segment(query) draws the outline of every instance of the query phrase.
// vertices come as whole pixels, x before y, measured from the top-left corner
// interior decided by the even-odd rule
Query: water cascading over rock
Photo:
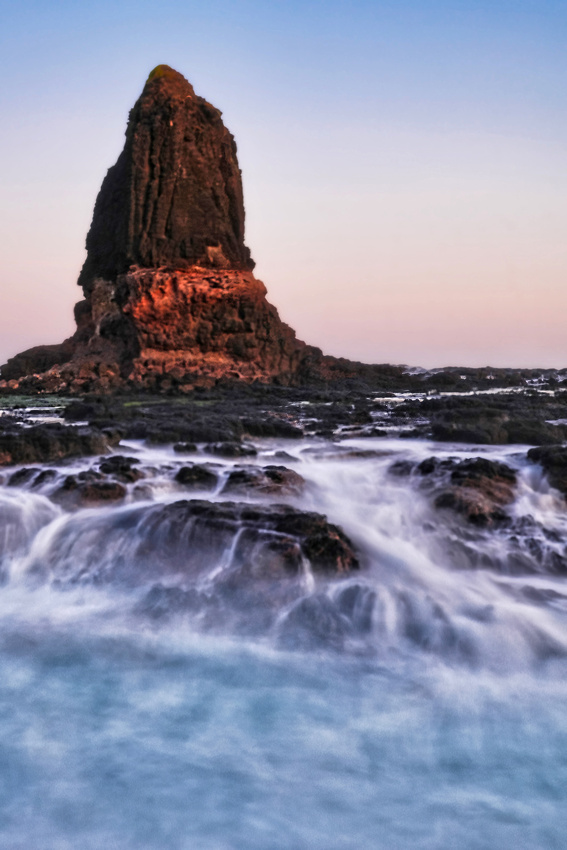
[[[140,96],[130,113],[124,149],[102,183],[87,240],[87,257],[78,280],[86,298],[75,306],[76,334],[60,345],[38,347],[19,354],[2,367],[0,384],[8,388],[37,389],[51,391],[104,391],[126,387],[161,390],[174,388],[187,391],[197,385],[210,385],[223,378],[292,382],[321,360],[321,352],[297,340],[292,329],[280,320],[276,309],[266,301],[266,287],[251,274],[254,264],[244,241],[244,210],[242,184],[234,139],[222,122],[220,111],[196,94],[186,78],[165,64],[153,69]]]

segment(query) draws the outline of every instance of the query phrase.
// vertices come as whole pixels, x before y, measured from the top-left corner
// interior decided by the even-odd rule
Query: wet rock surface
[[[190,452],[196,451],[196,444],[208,443],[214,453],[235,457],[254,454],[256,450],[250,444],[250,437],[281,437],[287,439],[302,439],[303,431],[297,421],[297,411],[288,408],[288,393],[284,390],[268,390],[258,387],[250,390],[250,396],[222,390],[196,392],[185,398],[166,400],[149,396],[139,396],[119,398],[95,396],[89,401],[68,403],[63,414],[67,422],[86,421],[98,428],[119,427],[126,439],[142,439],[157,445],[174,444],[176,452]]]
[[[126,488],[117,481],[104,480],[102,476],[92,471],[67,476],[59,488],[53,491],[51,495],[52,500],[67,510],[73,510],[84,507],[103,505],[122,502],[126,496]]]
[[[262,468],[251,467],[233,470],[229,475],[223,488],[223,494],[254,493],[260,496],[298,496],[304,491],[305,483],[303,477],[296,472],[283,466],[269,466]]]
[[[185,466],[178,470],[175,476],[175,481],[188,489],[196,489],[211,490],[215,488],[218,480],[217,475],[205,466],[196,464],[189,466]]]
[[[119,455],[113,455],[103,460],[99,465],[99,469],[102,474],[112,476],[126,483],[132,483],[144,477],[143,473],[137,466],[140,462],[138,458]]]
[[[42,573],[52,565],[57,583],[124,583],[137,586],[149,580],[171,579],[192,581],[211,573],[210,582],[235,590],[241,585],[245,593],[250,583],[301,578],[305,572],[305,558],[314,574],[331,577],[345,575],[359,569],[359,562],[352,544],[342,531],[319,514],[301,511],[282,505],[254,507],[233,502],[210,502],[202,500],[184,500],[166,504],[129,508],[116,514],[77,515],[52,540],[50,549],[32,571]],[[62,490],[85,500],[102,499],[108,483],[87,477],[77,480],[67,479]],[[120,558],[113,557],[116,551],[124,552]],[[66,557],[61,561],[62,550]]]
[[[546,474],[551,485],[567,497],[567,448],[564,446],[557,446],[540,447],[529,450],[527,456],[530,461],[540,464]]]
[[[376,396],[347,384],[306,389],[257,385],[244,388],[227,383],[208,390],[198,389],[184,397],[166,399],[150,395],[114,397],[95,395],[66,405],[64,415],[68,422],[86,422],[98,429],[119,429],[126,439],[144,439],[156,444],[249,443],[257,439],[299,439],[310,436],[339,440],[362,437],[399,437],[434,439],[437,433],[441,442],[463,442],[456,429],[465,410],[468,424],[476,433],[467,435],[482,445],[496,445],[525,440],[533,445],[559,445],[567,432],[567,394],[563,391],[518,390],[515,394],[470,395],[433,398],[412,392],[395,394],[383,392]],[[537,423],[530,433],[515,431],[512,424],[517,421]],[[448,429],[441,434],[436,427],[448,423]]]
[[[469,522],[481,525],[498,522],[507,521],[507,514],[503,509],[514,501],[517,477],[515,471],[505,464],[480,458],[458,462],[450,472],[450,487],[436,497],[434,505],[438,508],[448,508],[462,514]],[[423,470],[424,464],[420,464],[420,474],[426,474]]]
[[[209,453],[224,458],[254,457],[257,453],[256,449],[250,444],[235,442],[226,442],[222,443],[205,444],[204,450]]]
[[[435,510],[439,527],[448,530],[443,545],[444,556],[449,558],[455,569],[488,570],[506,576],[534,575],[567,576],[567,538],[555,529],[546,527],[545,523],[528,513],[517,515],[514,510],[520,484],[518,471],[505,463],[486,458],[473,458],[467,459],[430,457],[418,463],[405,460],[390,464],[389,473],[393,478],[406,479],[424,493]],[[446,517],[453,515],[459,524],[447,523]]]
[[[120,433],[110,433],[91,427],[71,428],[56,424],[49,424],[24,428],[18,427],[3,429],[0,433],[0,466],[17,464],[53,462],[68,458],[103,454],[120,441]]]
[[[509,520],[504,508],[514,502],[517,477],[515,470],[503,463],[480,457],[462,460],[451,458],[440,459],[436,457],[429,457],[417,465],[407,461],[395,462],[390,468],[391,474],[400,477],[414,474],[425,483],[433,499],[433,503],[437,509],[448,509],[462,515],[468,522],[481,526],[505,521]]]
[[[566,413],[564,391],[557,391],[553,396],[526,388],[524,392],[483,395],[458,395],[403,401],[398,410],[398,416],[403,416],[412,426],[411,436],[427,436],[438,441],[489,445],[513,443],[538,445],[553,444],[567,438],[567,425],[561,421]]]

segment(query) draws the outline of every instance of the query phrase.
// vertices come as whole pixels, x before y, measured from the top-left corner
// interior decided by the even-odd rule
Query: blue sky
[[[1,68],[0,201],[0,361],[28,345],[58,341],[72,331],[72,305],[81,295],[74,283],[84,257],[84,242],[100,182],[122,147],[127,115],[152,67],[165,61],[188,77],[198,92],[220,108],[237,141],[247,209],[247,240],[271,300],[301,337],[331,353],[369,361],[437,365],[567,366],[563,322],[567,301],[567,145],[566,80],[567,2],[480,2],[267,2],[232,0],[197,2],[8,2],[0,1],[0,64]]]

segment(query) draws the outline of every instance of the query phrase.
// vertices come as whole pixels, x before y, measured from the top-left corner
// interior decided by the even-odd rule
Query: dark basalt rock
[[[31,571],[41,573],[54,568],[58,582],[120,582],[137,585],[150,581],[166,582],[193,581],[223,565],[219,580],[226,584],[231,574],[238,577],[236,584],[303,578],[304,558],[309,559],[313,573],[330,577],[345,575],[359,568],[359,563],[351,543],[344,533],[320,514],[303,512],[284,505],[260,506],[229,502],[214,503],[202,500],[181,500],[173,503],[134,507],[114,515],[110,512],[86,519],[79,514],[52,538],[49,549]],[[80,481],[69,481],[66,485],[71,495],[79,489]],[[85,477],[84,484],[98,483],[90,480]]]
[[[204,466],[198,465],[193,465],[180,468],[175,477],[175,481],[187,488],[194,489],[210,490],[215,488],[217,483],[217,476]]]
[[[38,470],[34,468],[27,468],[25,467],[18,470],[9,477],[8,482],[8,486],[15,487],[23,486],[31,481],[37,474]]]
[[[126,490],[123,485],[117,482],[104,481],[102,482],[93,482],[79,487],[80,499],[82,505],[97,504],[121,501],[126,495]]]
[[[474,396],[427,398],[418,403],[411,401],[400,406],[398,413],[409,412],[430,418],[430,426],[419,428],[416,436],[430,436],[437,441],[465,442],[488,445],[522,443],[536,445],[555,444],[567,435],[565,425],[549,423],[545,420],[562,417],[561,408],[555,399],[532,396],[528,392],[514,395]]]
[[[551,485],[567,497],[567,447],[557,445],[533,448],[528,451],[528,459],[534,463],[539,463],[543,468]]]
[[[241,423],[244,433],[251,437],[267,438],[272,437],[278,437],[296,439],[301,439],[304,435],[302,429],[287,421],[274,417],[271,417],[262,419],[242,418]]]
[[[104,480],[101,474],[89,469],[76,475],[67,476],[61,486],[51,494],[51,499],[58,504],[68,510],[74,510],[79,508],[119,502],[125,498],[127,490],[120,482]]]
[[[25,375],[31,375],[45,372],[58,363],[64,363],[73,356],[74,346],[72,339],[69,339],[60,344],[37,346],[24,351],[9,359],[1,368],[1,378],[7,381],[20,378]]]
[[[126,439],[143,439],[153,445],[163,445],[171,443],[188,445],[197,442],[208,442],[212,440],[231,441],[238,437],[233,423],[223,417],[212,417],[204,418],[193,415],[188,416],[182,411],[175,411],[174,421],[166,414],[170,411],[145,411],[131,421],[126,423]]]
[[[507,515],[503,508],[514,500],[517,476],[514,470],[502,463],[482,458],[475,458],[459,462],[452,470],[450,476],[451,488],[440,494],[435,501],[435,506],[439,508],[449,508],[463,515],[470,523],[484,525],[507,520]]]
[[[507,514],[493,498],[488,498],[477,490],[460,487],[439,494],[434,502],[436,508],[452,510],[464,516],[468,522],[478,525],[484,525],[507,521]]]
[[[197,445],[194,443],[182,442],[174,444],[173,449],[176,453],[183,454],[189,454],[197,452]]]
[[[537,445],[557,444],[567,438],[567,427],[563,422],[565,418],[565,403],[559,392],[554,394],[537,392],[525,385],[522,392],[482,395],[463,395],[410,398],[397,405],[386,414],[390,425],[404,427],[401,436],[433,439],[448,442],[465,442],[490,445],[518,443]],[[533,379],[526,372],[507,370],[507,374],[498,377],[507,378],[510,386],[520,384]],[[385,405],[381,404],[378,409],[383,411]]]
[[[225,442],[223,443],[209,444],[204,447],[207,452],[220,457],[227,458],[252,457],[258,453],[252,445],[243,443],[231,442]]]
[[[76,400],[66,405],[63,414],[63,418],[67,421],[71,422],[90,421],[94,418],[98,417],[105,412],[105,408],[99,403]]]
[[[407,461],[399,461],[390,466],[390,473],[397,476],[409,475],[414,471],[423,481],[425,486],[433,495],[435,508],[449,509],[461,515],[470,523],[482,526],[508,521],[508,516],[503,509],[515,499],[516,472],[505,464],[482,457],[463,460],[449,458],[441,460],[431,456],[415,466]]]
[[[167,65],[160,65],[151,72],[141,95],[130,113],[125,146],[117,162],[108,172],[96,201],[92,223],[87,239],[88,256],[79,279],[87,295],[92,291],[96,278],[112,280],[133,265],[149,268],[167,266],[182,269],[192,265],[249,270],[254,266],[244,242],[244,209],[241,177],[234,139],[222,122],[220,111],[195,93],[193,88],[185,78]]]
[[[132,468],[139,463],[139,459],[132,457],[127,457],[120,455],[114,455],[104,459],[99,466],[100,471],[104,474],[114,476],[119,480],[128,483],[132,483],[144,477],[142,470]]]
[[[283,466],[268,466],[263,468],[251,467],[234,470],[230,473],[223,489],[223,494],[252,492],[260,495],[295,496],[300,495],[304,488],[306,482],[298,473]]]
[[[47,469],[39,471],[32,484],[32,488],[39,488],[56,480],[59,474],[56,470],[52,469]]]
[[[13,429],[0,434],[0,465],[52,462],[71,457],[78,457],[88,455],[105,454],[111,447],[119,442],[120,434],[107,434],[92,428],[81,428],[67,427],[52,423],[26,428]]]

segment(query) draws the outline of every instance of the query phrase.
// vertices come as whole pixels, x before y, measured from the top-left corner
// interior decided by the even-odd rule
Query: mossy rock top
[[[166,64],[159,64],[150,73],[147,80],[148,83],[161,78],[168,78],[174,80],[178,80],[180,77],[184,79],[180,73],[176,71]]]

